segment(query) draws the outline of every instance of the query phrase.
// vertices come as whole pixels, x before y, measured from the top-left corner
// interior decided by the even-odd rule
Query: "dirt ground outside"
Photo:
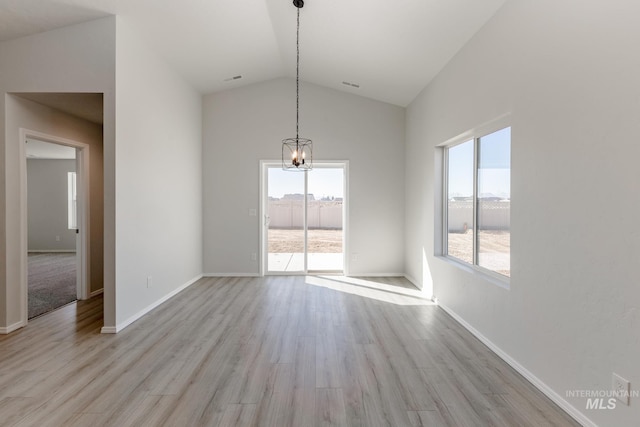
[[[486,230],[480,230],[478,234],[479,246],[479,255],[481,259],[487,260],[486,267],[506,276],[510,276],[509,262],[510,244],[510,231]],[[468,263],[473,263],[473,257],[472,253],[473,243],[473,233],[471,229],[463,233],[448,233],[448,254]]]
[[[268,229],[268,247],[269,253],[301,253],[304,251],[303,244],[304,234],[303,230]],[[343,253],[342,244],[343,234],[342,230],[318,230],[311,229],[307,231],[308,245],[308,253]]]
[[[510,244],[510,231],[482,230],[479,233],[479,253],[483,266],[506,276],[510,276],[509,262]],[[303,230],[268,229],[269,253],[300,253],[304,252],[303,243],[304,235]],[[343,253],[342,243],[343,235],[342,230],[308,230],[308,253]],[[473,240],[472,230],[468,230],[464,233],[448,233],[449,255],[469,263],[473,262],[472,252]]]

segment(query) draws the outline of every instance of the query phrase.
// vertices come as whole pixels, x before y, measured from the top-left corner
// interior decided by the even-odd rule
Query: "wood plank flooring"
[[[76,303],[31,321],[27,328],[0,338],[0,426],[365,426],[577,426],[573,420],[441,310],[427,301],[404,279],[274,276],[262,278],[225,278],[203,279],[116,335],[102,335],[102,298]]]

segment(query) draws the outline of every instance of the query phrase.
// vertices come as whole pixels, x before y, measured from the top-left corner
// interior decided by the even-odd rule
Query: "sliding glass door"
[[[344,272],[344,226],[343,222],[344,214],[344,168],[330,167],[317,167],[307,173],[307,271],[327,271]]]
[[[283,171],[280,164],[263,163],[263,202],[264,224],[263,230],[265,274],[299,274],[319,272],[344,273],[346,163],[336,163],[314,164],[314,169],[306,172]]]
[[[302,273],[306,271],[305,262],[305,230],[304,226],[305,206],[304,202],[305,184],[305,173],[298,173],[285,171],[280,167],[267,167],[267,181],[268,185],[266,222],[267,226],[267,268],[269,272]]]

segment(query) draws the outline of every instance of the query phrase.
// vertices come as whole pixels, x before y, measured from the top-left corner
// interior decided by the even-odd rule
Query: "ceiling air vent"
[[[344,81],[343,80],[342,84],[348,86],[356,88],[360,88],[360,85],[355,83]]]
[[[225,82],[227,82],[241,79],[243,77],[240,75],[236,75],[238,76],[235,76],[224,79]]]

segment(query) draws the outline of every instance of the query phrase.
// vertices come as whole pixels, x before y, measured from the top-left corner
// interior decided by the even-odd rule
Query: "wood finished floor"
[[[80,302],[33,320],[27,328],[0,338],[0,426],[13,426],[351,426],[577,426],[573,420],[441,310],[420,297],[418,291],[402,279],[365,279],[274,276],[263,278],[219,278],[200,281],[116,335],[102,335],[102,298]]]

